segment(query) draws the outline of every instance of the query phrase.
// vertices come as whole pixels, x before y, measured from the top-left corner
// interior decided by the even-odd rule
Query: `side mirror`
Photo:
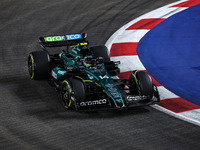
[[[82,38],[85,39],[87,38],[87,33],[82,33]]]

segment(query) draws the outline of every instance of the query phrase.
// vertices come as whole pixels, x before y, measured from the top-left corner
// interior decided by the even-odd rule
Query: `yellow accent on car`
[[[32,64],[31,63],[32,67],[32,72],[31,79],[35,78],[34,77],[34,62],[33,55],[32,54],[28,55],[30,56]]]
[[[141,90],[138,84],[138,79],[137,81],[136,75],[138,71],[137,69],[134,74],[134,76],[136,83],[137,86],[139,91],[138,90],[139,94],[140,96],[141,94]]]
[[[85,80],[81,77],[79,76],[75,76],[75,77],[80,79],[84,82],[94,82],[97,86],[101,87],[101,85],[96,82],[89,80]]]
[[[88,43],[86,42],[82,43],[77,44],[79,45],[88,45]]]
[[[68,109],[71,105],[71,101],[70,99],[68,106],[65,105],[64,107]]]
[[[83,45],[88,45],[88,43],[86,42],[82,43],[78,43],[80,44],[70,46],[70,48],[73,48],[78,45],[85,46]]]
[[[64,107],[68,109],[70,107],[72,102],[71,103],[71,99],[69,99],[69,104],[64,106]],[[66,83],[69,87],[69,82],[65,80],[62,82],[63,84]],[[71,93],[72,93],[71,89],[68,89],[70,94]],[[68,91],[65,92],[68,94]]]
[[[66,83],[67,85],[71,85],[68,83],[69,82],[65,80],[61,83]],[[70,94],[72,92],[70,88],[69,91]]]
[[[90,67],[91,65],[92,64],[86,63],[84,60],[83,63],[86,67]]]
[[[77,78],[81,79],[83,82],[83,78],[79,76],[74,76]]]

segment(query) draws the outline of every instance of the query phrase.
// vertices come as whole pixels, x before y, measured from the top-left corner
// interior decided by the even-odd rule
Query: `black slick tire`
[[[96,57],[103,57],[104,58],[104,62],[109,62],[110,60],[110,58],[108,50],[106,46],[93,46],[95,47],[91,47],[91,48],[93,52]]]
[[[76,103],[82,103],[80,102],[85,101],[85,88],[84,84],[80,79],[74,78],[70,78],[65,80],[64,79],[61,93],[63,102],[64,103],[64,107],[68,109],[71,108],[77,109],[76,108]]]
[[[153,84],[152,80],[148,73],[143,71],[135,71],[131,73],[129,80],[129,87],[130,91],[134,93],[134,94],[143,95],[148,97],[148,99],[152,99],[154,93]]]
[[[31,52],[28,57],[28,68],[30,76],[30,78],[36,80],[43,79],[47,79],[49,77],[50,73],[50,58],[47,52],[43,51],[34,51],[36,52]]]

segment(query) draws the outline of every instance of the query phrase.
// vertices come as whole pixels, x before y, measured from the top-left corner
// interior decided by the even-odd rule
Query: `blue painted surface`
[[[161,84],[171,91],[183,98],[195,104],[200,106],[200,5],[198,5],[176,14],[162,22],[145,35],[141,40],[137,48],[137,52],[142,62],[151,75]]]

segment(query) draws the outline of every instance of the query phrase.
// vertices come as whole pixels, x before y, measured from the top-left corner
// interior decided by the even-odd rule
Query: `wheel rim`
[[[69,84],[67,84],[65,83],[62,90],[62,97],[65,108],[69,108],[71,105],[71,89],[69,88]]]
[[[31,79],[35,78],[34,77],[34,60],[32,55],[30,53],[28,61],[28,68]]]
[[[143,93],[141,89],[141,83],[142,82],[138,81],[138,88],[137,86],[139,94],[139,95],[143,95]]]

